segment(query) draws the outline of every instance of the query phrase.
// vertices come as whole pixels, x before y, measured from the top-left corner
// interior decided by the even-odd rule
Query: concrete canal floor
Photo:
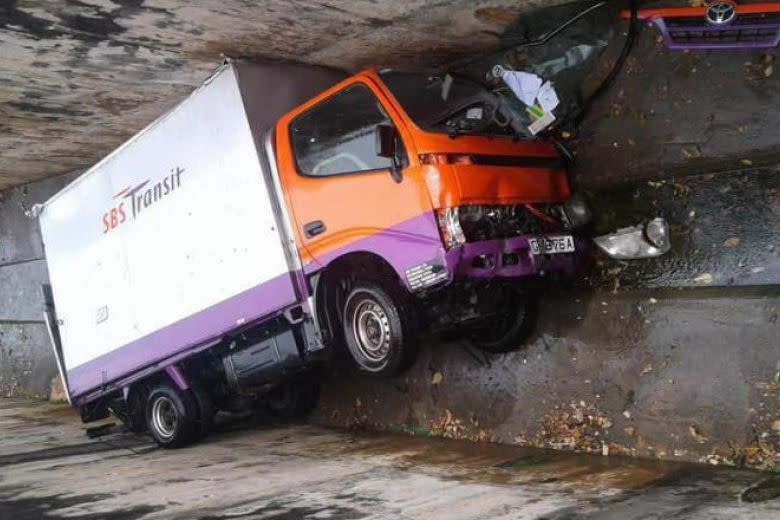
[[[446,519],[649,519],[777,519],[780,515],[780,477],[750,471],[616,457],[567,454],[554,451],[385,434],[356,433],[310,425],[270,425],[257,418],[223,420],[218,433],[197,446],[177,451],[160,450],[147,439],[116,431],[89,441],[75,413],[63,405],[11,399],[0,400],[0,518],[18,520],[46,518],[95,519],[207,519],[230,518],[275,519],[441,518]]]

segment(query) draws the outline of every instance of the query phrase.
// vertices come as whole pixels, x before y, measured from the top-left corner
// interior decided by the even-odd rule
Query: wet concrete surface
[[[586,283],[591,287],[617,289],[677,288],[711,286],[767,286],[780,284],[780,227],[776,224],[780,217],[780,164],[761,168],[746,168],[715,173],[669,178],[655,178],[642,182],[625,183],[592,191],[590,200],[597,219],[592,233],[599,235],[661,216],[670,223],[672,251],[658,259],[628,262],[614,262],[600,255],[599,264]]]
[[[549,294],[542,299],[536,335],[519,351],[501,355],[486,355],[472,348],[467,341],[440,342],[435,338],[424,338],[419,360],[405,376],[379,381],[354,372],[346,362],[337,361],[325,381],[320,406],[313,419],[320,424],[377,430],[401,431],[418,436],[437,436],[596,453],[620,454],[715,464],[746,465],[780,471],[780,357],[777,319],[780,297],[775,287],[737,289],[701,288],[679,291],[586,291]]]
[[[704,467],[682,463],[634,460],[626,458],[565,454],[548,450],[328,429],[311,425],[267,424],[260,418],[228,418],[220,422],[219,432],[193,448],[175,451],[158,450],[148,439],[116,431],[97,440],[87,440],[75,413],[61,405],[6,399],[0,401],[0,517],[21,520],[44,518],[103,519],[208,519],[231,518],[276,519],[326,518],[569,519],[601,518],[774,519],[780,515],[780,482],[777,477],[745,470]]]
[[[650,23],[642,23],[636,44],[623,69],[604,96],[595,102],[572,145],[576,147],[579,161],[577,176],[585,184],[603,186],[633,180],[685,175],[745,167],[747,162],[754,166],[775,164],[779,157],[775,128],[780,120],[780,106],[775,101],[780,92],[776,63],[778,49],[710,51],[672,51],[665,48],[658,29]],[[593,72],[597,75],[610,68],[616,49],[611,49]],[[669,6],[670,2],[642,2],[642,7]]]

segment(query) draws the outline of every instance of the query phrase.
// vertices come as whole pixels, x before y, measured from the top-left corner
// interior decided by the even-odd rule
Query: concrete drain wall
[[[37,203],[43,202],[73,179],[74,175],[67,175],[0,192],[0,397],[23,395],[37,397],[49,397],[52,379],[57,372],[46,329],[43,323],[43,303],[40,291],[41,284],[49,281],[37,221],[26,217],[24,213]]]
[[[327,381],[316,420],[322,424],[397,430],[409,433],[577,450],[594,453],[634,455],[729,464],[745,463],[760,467],[780,469],[780,426],[780,371],[777,342],[777,311],[780,299],[775,290],[754,289],[725,292],[719,289],[694,289],[663,294],[635,291],[618,294],[600,292],[548,297],[542,303],[538,334],[526,348],[513,354],[487,356],[471,349],[465,341],[441,345],[431,340],[424,345],[420,358],[409,374],[396,380],[374,381],[339,366]]]

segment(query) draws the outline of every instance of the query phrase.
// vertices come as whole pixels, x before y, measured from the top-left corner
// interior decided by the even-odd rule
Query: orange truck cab
[[[289,222],[301,264],[301,273],[326,336],[346,343],[361,368],[373,372],[392,372],[404,367],[414,349],[414,336],[421,327],[460,329],[485,350],[504,351],[518,347],[532,325],[532,305],[527,292],[533,280],[550,273],[573,273],[578,252],[585,245],[572,231],[588,222],[589,211],[580,197],[571,197],[565,162],[552,142],[517,139],[483,86],[463,78],[423,73],[366,70],[341,82],[281,117],[268,141],[268,157],[274,157]]]

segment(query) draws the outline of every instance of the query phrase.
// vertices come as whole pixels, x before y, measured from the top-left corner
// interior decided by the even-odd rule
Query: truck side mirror
[[[393,125],[382,124],[377,126],[375,130],[376,142],[376,154],[380,157],[392,159],[391,175],[397,184],[402,181],[401,168],[398,158],[398,133]]]
[[[376,139],[376,152],[377,156],[387,158],[394,159],[396,155],[396,143],[397,133],[394,127],[391,125],[382,124],[377,126],[375,131]]]

